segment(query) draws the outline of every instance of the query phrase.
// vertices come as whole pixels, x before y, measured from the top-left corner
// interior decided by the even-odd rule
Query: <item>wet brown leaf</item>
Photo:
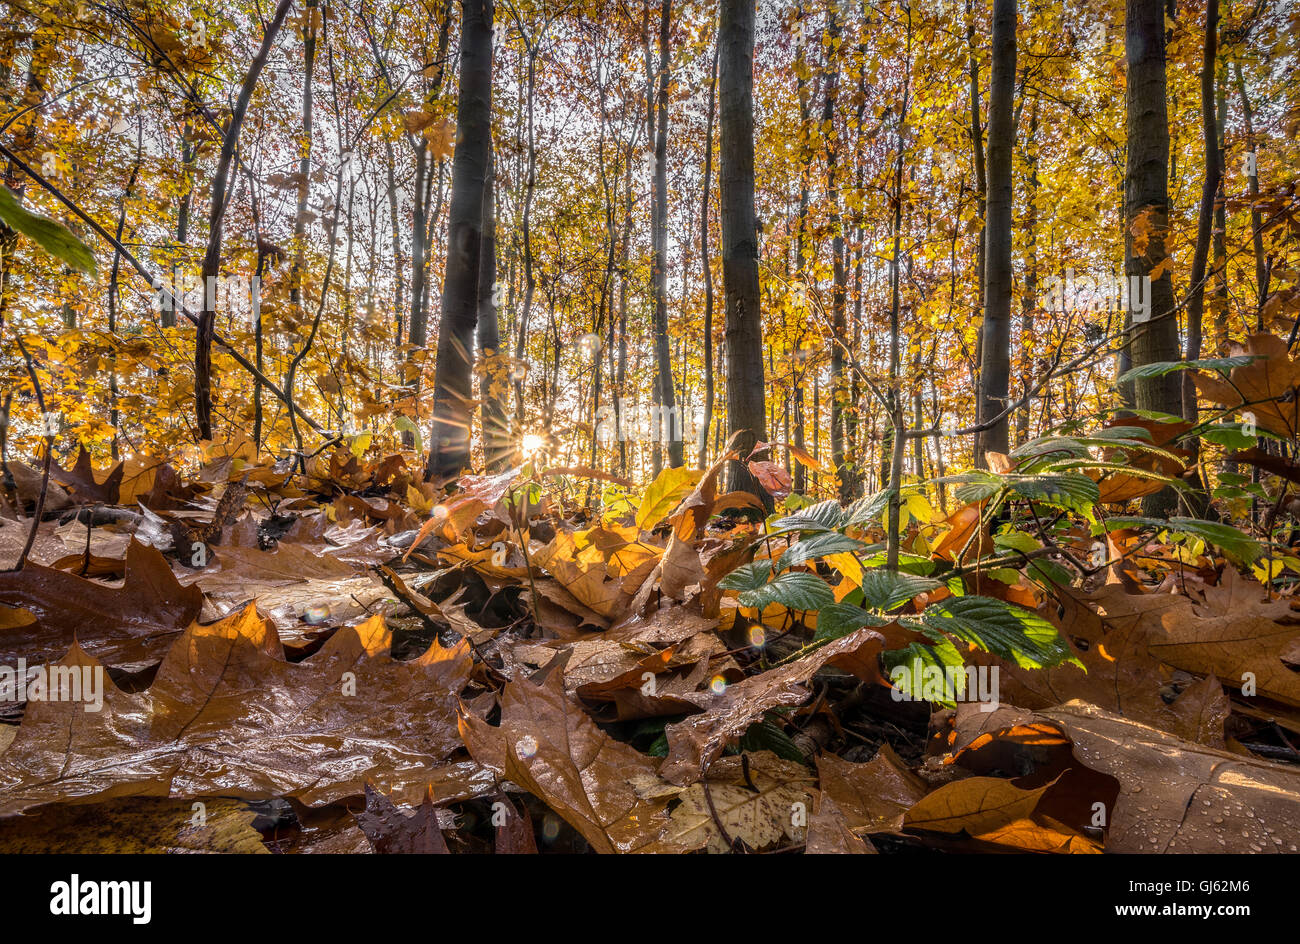
[[[475,760],[532,793],[578,831],[597,852],[635,852],[659,842],[667,826],[666,797],[643,798],[639,791],[658,782],[653,760],[603,733],[575,702],[564,693],[560,673],[554,671],[542,685],[516,680],[505,686],[500,727],[495,727],[462,712],[459,731]]]
[[[112,587],[31,562],[20,572],[0,573],[0,604],[26,609],[38,618],[30,628],[0,631],[0,662],[11,665],[23,657],[30,666],[61,657],[76,642],[90,655],[109,666],[137,668],[159,660],[184,628],[199,616],[203,596],[197,587],[182,587],[159,551],[134,541],[127,549],[125,579],[120,587]]]

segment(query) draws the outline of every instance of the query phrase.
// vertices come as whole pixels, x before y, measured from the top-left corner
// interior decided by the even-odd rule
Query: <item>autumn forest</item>
[[[1300,834],[1300,262],[1300,9],[1281,0],[758,0],[6,0],[0,40],[0,788],[0,851],[957,853],[1296,852]],[[95,888],[51,901],[52,914],[97,913]]]

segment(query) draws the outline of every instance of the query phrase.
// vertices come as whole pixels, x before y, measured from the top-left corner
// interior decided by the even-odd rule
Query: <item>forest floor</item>
[[[1295,852],[1300,841],[1300,619],[1291,603],[1206,547],[1112,530],[1112,563],[1051,593],[1019,571],[977,571],[946,580],[874,566],[872,510],[822,501],[759,522],[747,494],[719,494],[720,463],[706,471],[666,470],[647,491],[614,501],[596,518],[582,504],[593,480],[527,468],[465,478],[449,493],[419,482],[412,457],[340,450],[313,458],[306,472],[255,462],[246,443],[209,448],[191,475],[137,459],[94,471],[87,455],[50,473],[10,460],[17,504],[28,510],[46,492],[40,525],[8,503],[0,511],[0,557],[27,561],[0,581],[0,851],[555,852],[689,851],[894,853],[905,850],[1066,852]],[[998,636],[1008,618],[1054,658],[972,650],[947,676],[920,658],[926,619],[959,640]],[[909,535],[932,529],[931,552],[988,538],[959,514],[911,523]],[[623,487],[606,474],[595,487]]]

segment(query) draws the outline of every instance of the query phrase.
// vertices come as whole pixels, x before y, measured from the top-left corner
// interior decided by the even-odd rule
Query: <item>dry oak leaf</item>
[[[1054,777],[1059,783],[1049,796],[1054,809],[1082,813],[1102,802],[1107,821],[1106,851],[1124,853],[1227,853],[1300,851],[1300,773],[1294,767],[1266,762],[1193,743],[1078,701],[1039,712],[1002,709],[982,721],[983,732],[973,739],[952,758],[964,766],[1005,767],[1016,756],[1040,766],[1032,772],[1034,778]]]
[[[1059,851],[1053,848],[1040,848],[1026,843],[1033,828],[1032,817],[1046,793],[1055,785],[1056,781],[1031,789],[1024,789],[1003,778],[978,776],[953,781],[940,787],[925,797],[909,810],[904,819],[904,829],[969,837],[986,841],[998,842],[995,836],[1014,835],[1021,848],[1035,848],[1039,851]]]
[[[533,833],[533,819],[528,814],[528,804],[520,803],[521,810],[516,810],[514,802],[506,798],[505,794],[501,794],[498,802],[505,804],[505,817],[497,822],[497,831],[492,850],[496,855],[537,855],[537,838]]]
[[[1120,793],[1109,818],[1108,852],[1170,852],[1195,853],[1300,852],[1300,772],[1294,767],[1266,762],[1194,744],[1077,701],[1036,714],[1059,728],[1072,742],[1074,756],[1085,766],[1119,780]]]
[[[1249,672],[1259,695],[1293,706],[1300,706],[1300,675],[1290,666],[1296,661],[1297,641],[1300,636],[1300,615],[1291,610],[1288,600],[1265,601],[1263,587],[1238,577],[1227,567],[1222,587],[1205,589],[1205,606],[1192,605],[1191,612],[1168,611],[1161,615],[1159,625],[1147,643],[1150,655],[1176,668],[1202,675],[1216,675],[1234,687],[1241,687]]]
[[[364,833],[376,853],[383,854],[450,854],[441,830],[431,791],[427,792],[419,807],[410,813],[367,782],[365,786],[365,809],[354,816],[358,826]]]
[[[572,533],[560,531],[548,545],[532,554],[533,564],[550,572],[565,591],[585,607],[606,621],[618,618],[624,607],[623,582],[610,577],[604,554],[596,545],[580,546]],[[552,596],[553,602],[562,602]]]
[[[69,488],[73,496],[78,502],[112,504],[119,502],[119,489],[125,470],[125,463],[119,462],[100,480],[92,466],[90,454],[80,445],[77,460],[71,469],[63,469],[54,462],[51,469],[51,479]]]
[[[746,753],[747,763],[739,756],[727,757],[712,765],[705,778],[692,784],[679,794],[679,803],[672,811],[666,841],[684,851],[706,848],[709,853],[725,853],[732,850],[728,842],[742,841],[752,850],[768,849],[784,840],[801,839],[804,827],[797,817],[799,811],[807,812],[812,803],[813,775],[803,765],[779,758],[770,751]],[[719,831],[718,822],[722,824],[726,837]]]
[[[1224,747],[1224,723],[1230,711],[1229,702],[1217,680],[1207,679],[1184,691],[1171,705],[1165,698],[1171,673],[1148,648],[1162,615],[1176,621],[1189,617],[1191,606],[1186,596],[1167,594],[1128,594],[1119,585],[1107,585],[1091,595],[1061,587],[1059,608],[1055,600],[1039,609],[1039,614],[1055,625],[1085,669],[1068,663],[1045,669],[1025,669],[982,652],[969,653],[969,662],[1000,666],[1000,699],[1005,703],[1036,711],[1077,699],[1187,739],[1219,748]]]
[[[991,552],[994,547],[989,523],[983,519],[988,499],[965,505],[940,523],[950,526],[932,550],[932,556],[937,559],[955,561],[961,565],[980,558]]]
[[[51,480],[46,486],[42,472],[20,461],[10,460],[7,464],[9,473],[13,480],[15,493],[20,506],[33,508],[44,486],[46,492],[45,513],[63,510],[74,505],[71,494],[61,486]]]
[[[474,760],[533,794],[578,831],[597,852],[669,851],[658,844],[668,825],[666,795],[643,797],[642,793],[659,782],[653,759],[606,735],[564,691],[561,673],[554,670],[541,686],[524,680],[510,681],[504,689],[500,727],[494,727],[462,711],[460,718],[460,733]],[[648,793],[663,794],[662,790],[649,789]]]
[[[126,551],[125,578],[120,587],[109,586],[30,562],[21,571],[0,573],[0,604],[27,610],[37,617],[37,622],[24,628],[0,630],[0,663],[13,665],[22,657],[30,666],[61,657],[76,641],[84,651],[108,666],[137,669],[159,660],[185,627],[199,616],[204,598],[198,587],[182,587],[159,550],[133,541]]]
[[[1226,380],[1221,375],[1198,371],[1193,372],[1193,378],[1199,395],[1225,408],[1237,408],[1253,414],[1259,427],[1291,440],[1300,432],[1300,362],[1290,359],[1286,342],[1272,334],[1257,334],[1248,338],[1244,347],[1235,343],[1229,353],[1235,356],[1250,355],[1259,358],[1248,364],[1232,368]]]
[[[874,757],[868,763],[854,763],[828,753],[818,754],[817,761],[820,788],[823,794],[834,803],[849,828],[856,831],[885,832],[901,830],[905,813],[926,795],[930,788],[924,780],[910,770],[888,744],[883,744]]]
[[[0,854],[123,854],[194,853],[270,854],[252,823],[257,816],[244,802],[216,797],[203,799],[203,815],[200,821],[190,801],[144,798],[125,798],[84,805],[53,804],[0,820]]]
[[[1150,444],[1178,458],[1174,459],[1143,449],[1130,448],[1103,449],[1100,458],[1107,462],[1124,462],[1135,469],[1173,478],[1182,474],[1185,469],[1184,461],[1193,456],[1189,450],[1173,448],[1172,444],[1186,434],[1195,425],[1190,422],[1162,422],[1157,420],[1132,417],[1123,417],[1106,422],[1106,428],[1123,427],[1138,427],[1146,430],[1151,436]],[[1165,482],[1138,474],[1110,471],[1084,471],[1088,475],[1099,483],[1099,503],[1122,503],[1158,492],[1167,486]]]
[[[818,790],[814,799],[814,810],[808,820],[805,854],[873,854],[877,851],[871,843],[855,835],[848,827],[846,817],[835,802],[824,790]]]
[[[776,707],[802,703],[809,695],[803,685],[828,663],[843,662],[850,671],[860,671],[862,666],[875,662],[873,656],[883,648],[884,637],[868,627],[828,643],[793,661],[726,687],[720,695],[709,691],[690,696],[705,712],[666,726],[669,753],[660,773],[670,782],[685,785],[698,780],[704,770],[721,755],[730,740],[740,735],[767,711]]]
[[[473,662],[466,642],[445,650],[436,641],[422,657],[399,663],[388,655],[392,637],[379,617],[336,631],[316,653],[299,663],[286,663],[275,627],[250,607],[213,625],[190,625],[167,653],[149,690],[128,695],[104,677],[102,710],[93,713],[74,700],[29,702],[15,740],[0,758],[0,815],[58,800],[74,802],[128,795],[188,798],[217,794],[250,798],[293,797],[310,807],[360,795],[367,780],[393,793],[399,801],[415,803],[433,782],[440,801],[492,786],[490,776],[439,767],[461,746],[456,727],[457,698],[469,676]],[[95,671],[100,664],[75,646],[59,664]]]
[[[738,456],[730,446],[739,434],[735,434],[728,443],[723,455],[707,470],[690,493],[681,502],[669,517],[675,536],[688,542],[699,537],[712,514],[717,497],[717,479],[726,463]]]
[[[640,587],[631,602],[631,610],[635,613],[642,612],[652,593],[657,589],[666,597],[684,602],[701,591],[701,585],[708,579],[692,541],[683,540],[675,533],[670,536],[667,547]]]

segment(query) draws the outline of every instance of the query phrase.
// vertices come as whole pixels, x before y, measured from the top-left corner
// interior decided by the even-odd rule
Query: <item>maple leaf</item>
[[[485,786],[472,770],[444,764],[460,745],[455,718],[457,696],[470,675],[471,661],[467,642],[446,650],[436,642],[417,660],[397,663],[388,653],[392,637],[379,617],[338,631],[315,653],[298,664],[287,662],[275,627],[250,607],[210,626],[192,625],[173,643],[148,690],[133,695],[103,677],[103,710],[91,713],[74,700],[30,702],[13,743],[0,757],[0,816],[65,797],[169,796],[181,799],[218,794],[258,798],[290,795],[311,806],[362,794],[367,779],[409,803],[423,796],[431,783],[439,799],[470,795]],[[59,665],[95,672],[103,667],[75,645]]]
[[[1198,394],[1227,409],[1237,408],[1254,415],[1259,426],[1287,439],[1300,435],[1300,362],[1291,358],[1285,341],[1271,334],[1256,334],[1247,338],[1244,347],[1234,346],[1230,354],[1255,357],[1251,363],[1233,367],[1227,377],[1203,371],[1197,371],[1192,375]]]
[[[643,796],[648,786],[659,782],[652,759],[605,734],[564,692],[560,673],[552,673],[541,686],[524,681],[509,682],[504,691],[500,727],[493,727],[463,711],[460,718],[460,733],[475,760],[529,791],[575,828],[597,852],[668,851],[657,844],[668,827],[665,796]]]
[[[13,665],[21,657],[31,666],[61,656],[76,641],[86,652],[115,667],[137,669],[160,658],[185,627],[198,617],[204,600],[198,587],[182,587],[159,551],[133,540],[127,549],[124,580],[121,587],[112,587],[29,561],[22,571],[0,573],[0,604],[25,609],[37,617],[37,622],[22,630],[0,633],[0,661]]]

